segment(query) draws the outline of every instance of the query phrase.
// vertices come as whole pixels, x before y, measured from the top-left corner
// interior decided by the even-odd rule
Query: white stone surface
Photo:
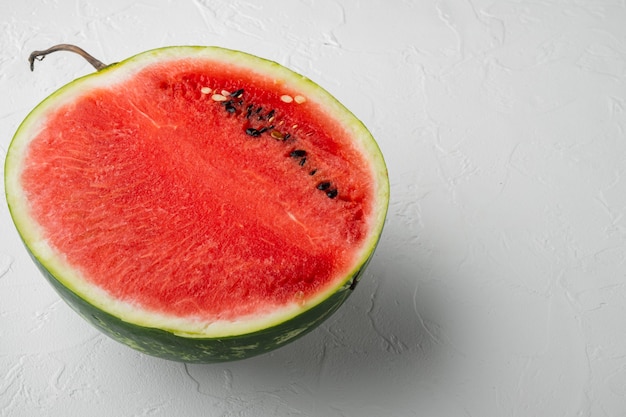
[[[389,166],[393,195],[384,236],[366,276],[343,308],[316,331],[283,349],[246,361],[215,365],[185,365],[143,356],[99,334],[62,303],[29,260],[12,225],[5,202],[0,205],[0,416],[299,416],[618,417],[626,415],[626,33],[626,6],[624,0],[398,0],[348,1],[318,0],[252,2],[240,0],[150,1],[19,1],[0,3],[0,155],[3,159],[13,133],[31,108],[59,86],[92,70],[79,57],[69,54],[52,55],[31,74],[26,59],[31,51],[63,42],[79,44],[104,61],[113,62],[150,48],[178,44],[216,44],[270,58],[314,79],[339,98],[365,122],[379,142]]]

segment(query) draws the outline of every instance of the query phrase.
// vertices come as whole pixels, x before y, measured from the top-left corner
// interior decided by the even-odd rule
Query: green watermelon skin
[[[27,251],[40,271],[64,301],[85,320],[105,334],[118,342],[145,354],[168,360],[187,363],[218,363],[245,359],[272,351],[297,339],[311,331],[328,318],[344,303],[354,289],[371,258],[358,271],[349,281],[350,285],[345,286],[319,304],[296,317],[272,327],[256,332],[237,336],[220,338],[193,338],[181,336],[159,329],[140,326],[124,321],[90,304],[63,285],[32,253],[26,245]]]

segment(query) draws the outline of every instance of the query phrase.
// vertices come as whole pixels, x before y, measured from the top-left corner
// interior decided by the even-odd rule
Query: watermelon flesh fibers
[[[377,147],[362,124],[316,84],[270,61],[218,48],[177,47],[148,52],[69,84],[38,106],[17,131],[6,163],[7,199],[17,226],[32,256],[62,294],[67,288],[78,302],[138,327],[123,338],[133,338],[141,328],[159,329],[185,337],[211,339],[253,334],[297,317],[352,284],[369,259],[380,236],[388,199],[386,171]]]

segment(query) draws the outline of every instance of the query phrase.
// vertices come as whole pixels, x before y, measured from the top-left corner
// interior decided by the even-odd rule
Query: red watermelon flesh
[[[197,319],[235,321],[240,318],[267,314],[278,307],[304,303],[348,276],[372,232],[378,179],[348,130],[320,103],[303,92],[270,76],[228,62],[186,59],[151,64],[116,84],[89,89],[49,114],[40,132],[30,141],[20,181],[31,211],[48,244],[88,281],[114,298],[139,308],[169,316]]]

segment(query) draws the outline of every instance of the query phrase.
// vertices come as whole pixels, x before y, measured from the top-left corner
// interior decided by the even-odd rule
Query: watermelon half
[[[372,256],[381,234],[389,200],[388,174],[380,150],[365,126],[330,94],[310,80],[278,64],[245,53],[221,48],[182,46],[147,51],[69,83],[40,103],[20,125],[8,150],[5,165],[6,196],[13,221],[34,262],[64,300],[84,318],[111,337],[149,355],[186,362],[217,362],[250,357],[276,348],[308,332],[332,314],[347,298]]]

